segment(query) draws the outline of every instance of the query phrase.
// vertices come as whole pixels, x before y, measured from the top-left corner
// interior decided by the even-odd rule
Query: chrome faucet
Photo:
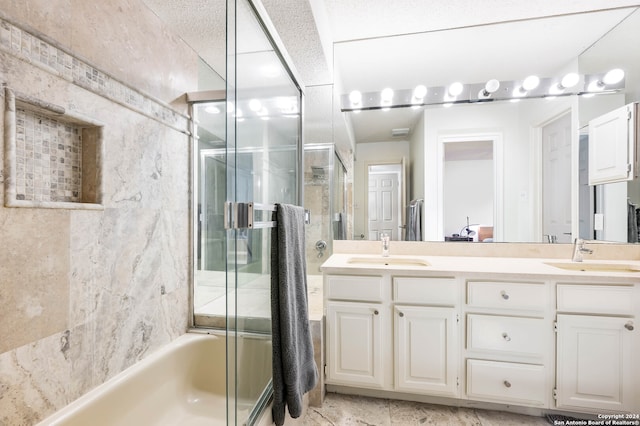
[[[583,253],[591,254],[593,253],[593,249],[589,249],[584,246],[586,241],[580,238],[576,238],[574,244],[574,248],[572,260],[574,262],[583,262]]]
[[[382,256],[384,257],[388,257],[389,255],[390,243],[390,239],[389,235],[383,233],[382,235],[381,233],[382,251]]]

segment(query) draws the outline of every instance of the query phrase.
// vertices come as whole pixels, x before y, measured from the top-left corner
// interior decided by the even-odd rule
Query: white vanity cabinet
[[[549,293],[547,284],[543,282],[482,281],[470,279],[467,283],[466,324],[466,396],[470,399],[491,402],[513,403],[537,407],[548,407],[550,398],[551,378],[549,374],[553,335],[549,311]]]
[[[640,315],[640,275],[604,271],[556,268],[544,260],[486,258],[481,260],[434,256],[421,263],[401,256],[382,266],[377,257],[367,264],[365,256],[357,257],[365,266],[355,266],[347,261],[352,255],[335,255],[324,266],[324,297],[326,313],[326,382],[330,391],[471,407],[491,408],[495,403],[519,411],[542,415],[547,412],[595,414],[640,413],[640,333],[637,329]]]
[[[454,397],[458,396],[458,291],[458,281],[452,278],[398,277],[387,274],[381,276],[325,275],[326,323],[327,336],[326,355],[327,360],[326,379],[327,384],[361,387],[412,393]]]
[[[458,395],[458,371],[456,359],[458,359],[458,314],[457,310],[458,294],[457,280],[450,278],[393,277],[394,345],[394,389],[397,391],[454,397]]]
[[[618,412],[636,412],[640,407],[640,391],[637,390],[639,373],[636,366],[639,354],[637,350],[638,333],[634,313],[634,287],[618,285],[558,284],[557,289],[557,399],[557,407],[568,410]]]
[[[327,301],[326,306],[327,332],[327,348],[326,354],[327,358],[326,383],[381,388],[385,386],[385,374],[384,345],[389,344],[384,341],[390,321],[387,307],[383,305],[383,276],[361,276],[331,275],[326,277],[325,286]]]

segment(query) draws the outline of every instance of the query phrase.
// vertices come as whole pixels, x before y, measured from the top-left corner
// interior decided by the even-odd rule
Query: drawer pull
[[[374,314],[377,315],[379,314],[379,311],[378,310],[374,310]]]
[[[509,341],[511,341],[511,337],[505,332],[501,334],[503,335],[502,336],[504,340],[508,342]]]
[[[404,317],[404,313],[403,312],[399,312],[399,316],[402,317]]]
[[[505,292],[507,291],[502,290],[500,294],[501,294],[501,297],[505,300],[509,300],[509,295]]]
[[[628,330],[631,331],[635,330],[634,329],[634,326],[632,322],[630,321],[626,323],[624,327]]]
[[[505,381],[503,383],[505,387],[509,388],[511,387],[511,383],[507,380],[503,380]]]

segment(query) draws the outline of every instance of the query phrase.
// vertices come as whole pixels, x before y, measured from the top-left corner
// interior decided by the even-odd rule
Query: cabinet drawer
[[[541,283],[521,283],[478,281],[469,281],[467,284],[467,303],[469,306],[493,308],[515,309],[544,310],[547,305],[547,297],[546,286]]]
[[[523,404],[539,406],[544,406],[546,401],[545,390],[545,366],[537,365],[477,360],[469,359],[467,363],[467,394],[469,398],[485,399],[503,401],[511,401]]]
[[[326,279],[326,293],[328,299],[341,300],[361,301],[382,302],[383,298],[383,280],[381,276],[359,276],[337,275],[329,275]]]
[[[572,312],[632,314],[633,312],[633,287],[629,286],[624,286],[584,285],[557,284],[557,309],[560,311]]]
[[[546,344],[544,319],[480,315],[469,314],[467,318],[467,347],[471,350],[495,351],[528,356],[541,356],[545,353]]]
[[[457,289],[456,280],[452,278],[427,278],[405,277],[395,277],[393,280],[393,295],[394,301],[402,303],[415,303],[435,305],[448,305],[452,306],[457,304]]]

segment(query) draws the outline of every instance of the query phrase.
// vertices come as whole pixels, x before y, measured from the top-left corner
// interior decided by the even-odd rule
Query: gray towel
[[[298,418],[303,412],[303,395],[314,388],[318,379],[318,373],[314,358],[314,350],[309,325],[307,294],[305,250],[304,208],[280,203],[276,211],[277,227],[273,228],[271,248],[271,302],[273,357],[273,388],[274,394],[272,414],[275,424],[279,426],[285,423],[285,404],[292,418]]]
[[[422,216],[423,200],[415,200],[410,203],[407,209],[406,237],[406,241],[422,241]]]

